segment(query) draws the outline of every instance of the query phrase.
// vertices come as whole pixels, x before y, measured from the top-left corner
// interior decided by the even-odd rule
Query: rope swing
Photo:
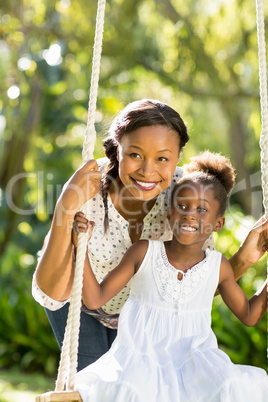
[[[267,91],[267,76],[266,55],[265,32],[264,18],[263,5],[263,0],[256,0],[256,9],[257,31],[258,48],[259,66],[260,99],[261,111],[261,117],[262,129],[260,137],[260,148],[262,181],[263,195],[263,203],[266,217],[268,213],[268,114]]]
[[[79,233],[74,281],[66,329],[63,344],[56,386],[56,391],[63,391],[66,383],[66,390],[74,390],[74,382],[77,366],[77,357],[80,323],[80,314],[82,295],[83,277],[83,273],[88,237],[88,233]],[[93,52],[92,70],[90,90],[88,116],[84,142],[83,146],[82,155],[84,163],[93,158],[93,153],[96,140],[95,121],[95,116],[97,99],[99,76],[103,34],[106,0],[99,0],[98,4],[95,33],[95,42]]]
[[[78,343],[79,339],[81,302],[82,297],[83,275],[83,271],[88,239],[88,233],[79,233],[74,282],[69,311],[61,355],[56,384],[55,392],[50,392],[36,397],[36,402],[48,402],[52,401],[57,402],[65,401],[82,402],[82,400],[79,393],[74,391],[74,385],[77,366]],[[263,200],[266,216],[268,213],[268,118],[266,56],[263,4],[263,0],[256,0],[256,14],[259,64],[260,95],[262,130],[260,138],[262,183],[263,189]],[[82,153],[82,157],[84,163],[93,158],[94,147],[96,142],[95,119],[101,57],[105,12],[106,0],[98,0],[92,67],[91,83],[89,99],[87,124]]]
[[[65,332],[58,372],[55,391],[41,395],[36,397],[36,402],[63,401],[82,401],[78,392],[74,392],[74,383],[77,367],[77,362],[80,322],[84,264],[88,239],[88,233],[79,233],[78,237],[78,241],[74,282]],[[95,34],[93,53],[91,82],[89,99],[87,123],[82,153],[83,163],[87,162],[89,159],[93,159],[93,154],[96,140],[95,121],[95,116],[97,100],[99,77],[101,56],[104,25],[106,0],[98,0]]]

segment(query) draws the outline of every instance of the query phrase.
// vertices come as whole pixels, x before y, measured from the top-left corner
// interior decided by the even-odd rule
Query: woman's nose
[[[148,176],[152,174],[153,173],[155,169],[154,168],[154,163],[152,161],[144,160],[143,162],[140,170],[141,170],[144,176]]]

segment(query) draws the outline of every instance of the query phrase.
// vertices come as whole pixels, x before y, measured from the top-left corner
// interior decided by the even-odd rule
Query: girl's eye
[[[202,206],[198,207],[198,212],[202,213],[207,212],[207,209],[204,207],[200,207]]]
[[[185,210],[186,208],[187,207],[183,204],[178,204],[177,207],[178,210]]]

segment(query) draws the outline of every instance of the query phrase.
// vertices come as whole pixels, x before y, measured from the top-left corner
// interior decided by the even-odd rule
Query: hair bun
[[[213,153],[207,150],[203,152],[198,155],[191,158],[189,164],[183,167],[186,173],[191,173],[199,171],[203,172],[216,177],[221,183],[224,187],[228,196],[231,192],[235,183],[235,172],[233,167],[229,159],[219,153]]]

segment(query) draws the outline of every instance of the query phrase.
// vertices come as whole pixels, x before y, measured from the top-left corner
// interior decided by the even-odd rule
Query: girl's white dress
[[[96,362],[76,374],[75,388],[81,395],[84,402],[251,402],[268,402],[268,386],[267,373],[260,368],[233,364],[228,356],[218,348],[216,338],[211,328],[211,311],[214,294],[218,284],[221,258],[221,254],[214,250],[207,250],[205,259],[186,272],[181,280],[178,279],[178,271],[168,262],[163,241],[149,241],[148,250],[138,272],[132,277],[131,294],[120,313],[118,335],[110,350]]]

